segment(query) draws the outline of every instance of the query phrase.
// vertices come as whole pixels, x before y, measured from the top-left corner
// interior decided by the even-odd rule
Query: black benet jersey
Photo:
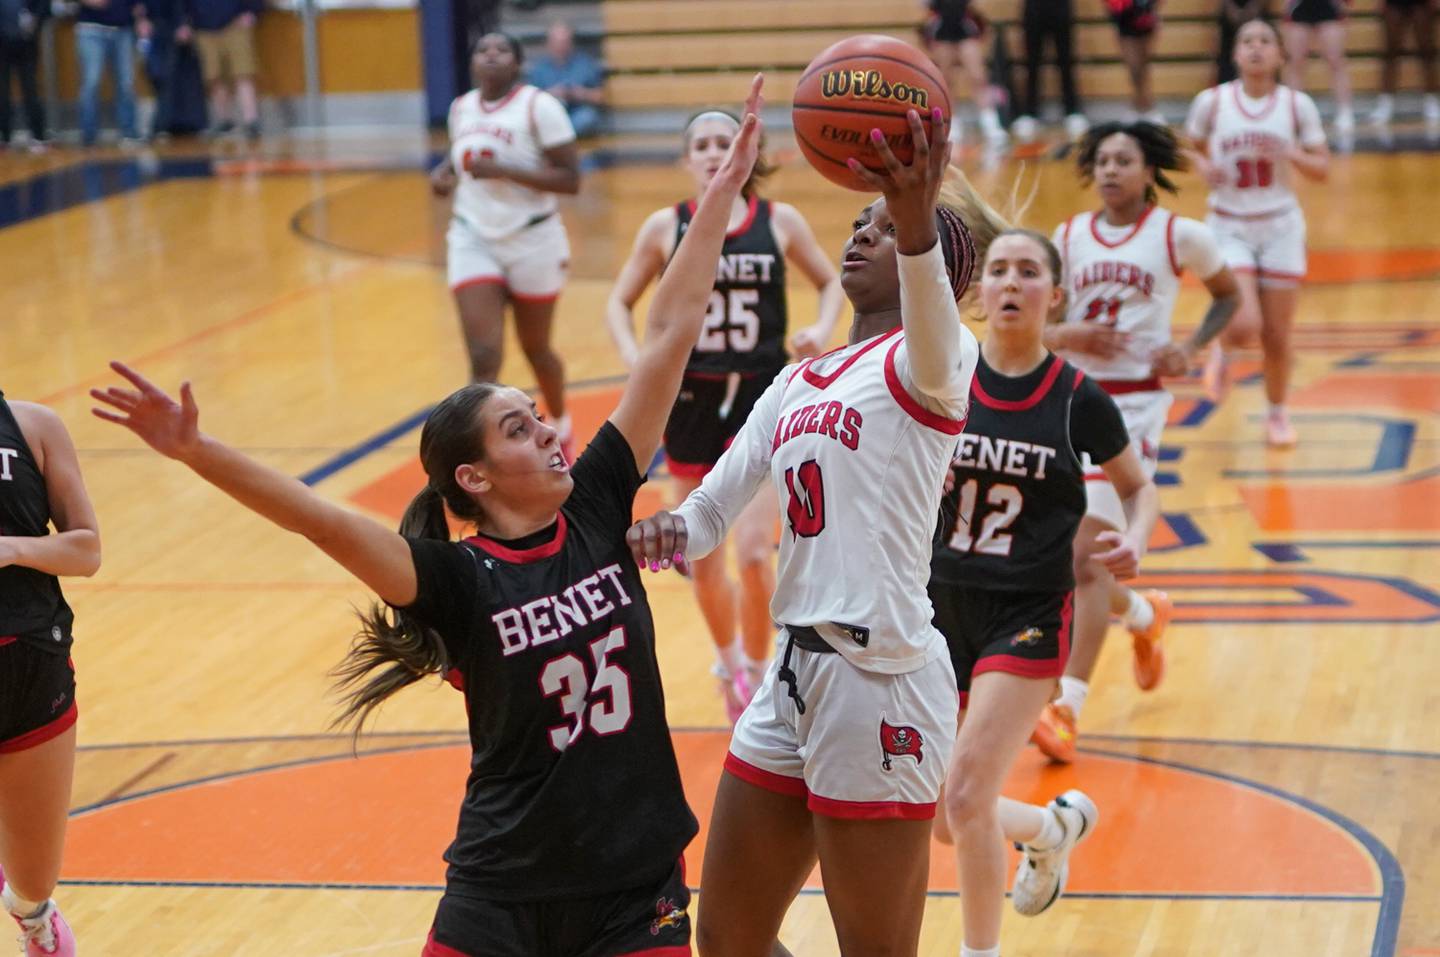
[[[486,899],[534,901],[595,895],[659,880],[669,873],[699,828],[685,799],[665,713],[652,616],[638,570],[624,541],[636,492],[644,480],[623,435],[608,421],[573,467],[574,488],[554,525],[522,540],[504,542],[479,536],[460,542],[410,540],[419,582],[418,598],[406,611],[441,633],[453,665],[449,678],[465,695],[473,754],[455,840],[446,852],[448,890]]]
[[[785,339],[788,319],[785,286],[785,260],[773,233],[771,202],[751,196],[745,221],[726,237],[716,269],[716,278],[703,328],[686,368],[687,373],[716,374],[765,372],[771,374],[786,363]],[[677,249],[695,212],[693,200],[677,204]]]
[[[57,577],[31,568],[11,565],[0,569],[0,639],[14,637],[43,650],[68,656],[72,642],[73,613],[63,596]],[[48,492],[44,476],[9,405],[0,392],[0,536],[42,537],[49,534],[50,512]]]
[[[1074,587],[1072,543],[1086,509],[1085,479],[1079,453],[1088,453],[1092,462],[1100,465],[1122,452],[1130,440],[1121,415],[1113,400],[1094,382],[1058,356],[1051,355],[1033,371],[1017,378],[1001,375],[988,366],[982,355],[973,382],[969,417],[954,461],[955,487],[941,502],[942,531],[932,559],[932,581],[1002,590],[1068,590]]]

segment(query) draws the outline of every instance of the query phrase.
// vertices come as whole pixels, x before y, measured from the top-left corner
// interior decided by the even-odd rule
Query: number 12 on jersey
[[[985,497],[987,504],[995,509],[984,516],[978,535],[972,535],[979,484],[977,479],[971,478],[961,485],[956,529],[949,542],[949,547],[957,551],[1003,556],[1009,556],[1012,543],[1012,535],[1004,532],[1019,515],[1023,504],[1023,496],[1019,489],[1009,484],[991,485]]]

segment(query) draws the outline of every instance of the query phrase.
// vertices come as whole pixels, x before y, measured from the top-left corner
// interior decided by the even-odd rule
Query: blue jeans
[[[136,123],[136,103],[134,85],[134,34],[131,28],[108,27],[97,24],[81,22],[75,28],[76,48],[81,70],[80,113],[83,144],[92,146],[97,139],[99,116],[99,89],[107,59],[111,66],[118,125],[124,138],[138,138]]]

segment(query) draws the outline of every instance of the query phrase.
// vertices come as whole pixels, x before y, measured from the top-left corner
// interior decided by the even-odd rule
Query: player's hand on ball
[[[1110,546],[1109,550],[1096,553],[1092,559],[1105,567],[1116,579],[1122,580],[1132,578],[1138,574],[1141,549],[1123,534],[1117,531],[1105,531],[1096,536],[1096,541],[1099,546]]]
[[[884,195],[888,212],[896,230],[896,249],[902,254],[915,255],[926,251],[938,241],[938,230],[935,220],[935,208],[948,160],[947,140],[949,123],[940,108],[935,107],[924,122],[914,109],[906,113],[914,150],[913,161],[907,165],[900,162],[878,128],[871,130],[871,142],[882,163],[880,171],[868,169],[852,156],[846,161],[851,172]]]
[[[111,361],[110,368],[133,385],[135,389],[113,387],[89,390],[92,398],[117,410],[122,414],[99,408],[92,408],[93,415],[128,428],[154,450],[168,457],[183,460],[186,454],[199,445],[198,410],[189,381],[182,383],[179,403],[139,373],[119,361]]]
[[[654,573],[675,566],[684,571],[686,566],[683,552],[688,542],[688,533],[684,520],[673,513],[663,510],[631,526],[626,535],[626,541],[638,566],[647,567]]]

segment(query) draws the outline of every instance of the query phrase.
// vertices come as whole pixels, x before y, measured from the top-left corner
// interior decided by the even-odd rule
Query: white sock
[[[742,665],[748,677],[753,684],[758,682],[763,675],[766,669],[768,662],[763,660],[756,660],[751,658],[747,655],[742,654]]]
[[[1068,707],[1074,717],[1078,720],[1088,694],[1088,682],[1072,676],[1067,675],[1060,678],[1061,694],[1056,704],[1062,706]]]
[[[1064,840],[1065,834],[1064,828],[1057,815],[1048,808],[1042,808],[1044,822],[1039,832],[1032,840],[1027,843],[1028,847],[1037,851],[1045,851],[1056,847]]]
[[[21,919],[28,919],[38,916],[49,901],[33,901],[21,898],[16,894],[7,882],[0,895],[6,909],[14,916]]]
[[[1281,402],[1280,404],[1268,404],[1268,417],[1272,419],[1281,418],[1286,415],[1286,406]]]
[[[728,645],[716,648],[719,667],[724,670],[726,677],[732,677],[739,672],[743,665],[742,653],[739,641],[732,640]]]
[[[1000,949],[998,945],[992,948],[978,949],[972,948],[962,943],[961,950],[961,957],[999,957],[1000,953]]]
[[[1154,611],[1152,607],[1139,592],[1128,588],[1129,600],[1129,606],[1121,615],[1122,621],[1130,631],[1142,632],[1150,627],[1154,619]]]

